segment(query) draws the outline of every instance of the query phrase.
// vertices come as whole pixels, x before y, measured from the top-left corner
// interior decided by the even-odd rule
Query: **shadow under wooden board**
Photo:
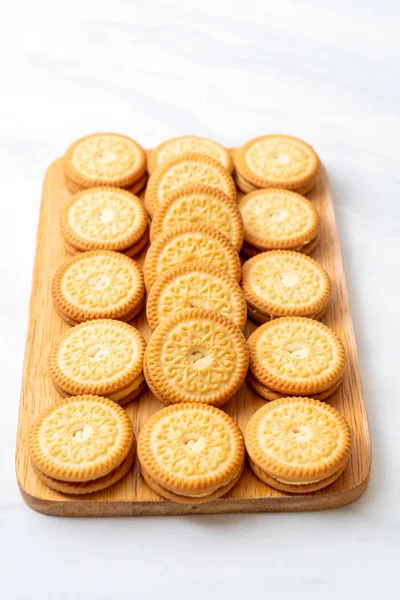
[[[18,483],[24,500],[31,508],[42,513],[61,516],[101,516],[207,514],[211,513],[301,511],[339,507],[358,499],[367,487],[371,462],[370,438],[349,304],[333,207],[326,174],[322,168],[315,188],[309,196],[321,217],[321,242],[313,255],[327,270],[333,281],[332,304],[322,322],[332,327],[344,343],[348,359],[342,385],[328,401],[347,418],[353,433],[353,447],[349,464],[341,477],[327,488],[307,495],[290,495],[274,490],[256,478],[247,467],[238,483],[226,496],[212,502],[198,505],[180,504],[162,499],[148,487],[140,475],[137,458],[133,470],[112,488],[86,496],[71,497],[49,489],[37,478],[31,467],[27,451],[28,430],[35,418],[50,404],[60,398],[53,385],[49,374],[48,361],[51,346],[69,326],[58,315],[53,307],[51,292],[51,280],[56,269],[67,257],[59,232],[58,222],[60,209],[71,197],[64,184],[61,159],[49,166],[44,182],[38,233],[20,406],[16,455],[16,467]],[[246,383],[223,408],[235,419],[243,431],[251,415],[265,403]],[[163,405],[147,390],[125,408],[132,420],[136,436],[147,419]],[[148,341],[151,333],[143,310],[133,323]],[[255,328],[255,324],[248,322],[245,329],[246,338]],[[138,260],[141,265],[144,257],[143,251]]]

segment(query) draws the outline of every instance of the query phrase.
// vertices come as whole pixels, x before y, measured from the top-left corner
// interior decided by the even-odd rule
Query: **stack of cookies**
[[[28,448],[32,466],[39,479],[47,486],[59,492],[76,495],[92,493],[106,488],[117,482],[131,469],[135,454],[135,438],[131,421],[126,412],[114,402],[98,396],[84,395],[69,398],[54,403],[37,418],[30,431]]]
[[[247,194],[261,188],[276,188],[294,191],[304,195],[310,192],[316,182],[320,163],[318,157],[313,148],[298,138],[282,135],[267,135],[252,139],[233,152],[235,182],[239,189]]]
[[[127,189],[134,194],[138,193],[145,185],[147,180],[146,167],[146,156],[142,147],[135,141],[127,136],[111,133],[100,133],[86,136],[78,140],[68,148],[63,158],[63,165],[66,185],[70,192],[75,193],[88,188],[103,186]]]
[[[36,475],[48,486],[66,494],[86,494],[114,484],[133,466],[135,440],[130,420],[121,407],[140,395],[146,385],[163,405],[143,426],[138,437],[138,457],[143,478],[158,495],[178,503],[206,503],[227,493],[238,481],[244,468],[245,446],[240,428],[221,408],[237,393],[246,378],[256,393],[268,401],[248,422],[245,439],[251,469],[257,477],[275,489],[290,493],[310,493],[335,481],[345,469],[351,447],[350,429],[338,412],[323,402],[340,386],[345,366],[344,346],[331,329],[319,322],[329,307],[332,284],[328,274],[318,262],[308,256],[319,243],[319,218],[313,204],[303,196],[315,185],[320,161],[311,147],[294,137],[270,135],[251,140],[232,153],[216,142],[196,136],[184,136],[165,141],[151,152],[147,165],[149,179],[143,201],[135,195],[147,184],[145,152],[133,139],[114,134],[96,134],[80,139],[67,150],[63,160],[66,185],[74,195],[60,211],[61,237],[70,257],[54,274],[52,293],[56,310],[71,327],[52,347],[49,372],[60,396],[72,396],[54,404],[37,419],[30,433],[30,455]],[[145,308],[152,334],[146,347],[142,334],[128,323]],[[142,270],[132,259],[151,239]],[[260,325],[246,340],[242,332],[248,317]],[[246,194],[238,200],[232,170],[238,187]],[[241,268],[240,251],[249,258]]]

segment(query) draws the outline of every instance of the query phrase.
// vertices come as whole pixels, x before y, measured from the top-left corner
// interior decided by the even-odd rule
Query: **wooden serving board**
[[[19,487],[25,502],[36,511],[50,515],[71,516],[163,515],[242,512],[299,511],[339,507],[358,499],[367,487],[371,462],[371,450],[368,423],[361,382],[354,334],[333,207],[326,174],[322,168],[316,187],[310,196],[321,218],[321,241],[313,256],[326,268],[333,281],[332,303],[323,321],[334,329],[343,342],[347,353],[347,363],[342,385],[328,401],[347,418],[353,433],[353,447],[350,461],[344,473],[335,483],[320,491],[307,495],[289,495],[272,489],[256,478],[247,467],[237,485],[224,497],[209,503],[197,505],[180,504],[162,499],[146,485],[140,474],[137,459],[132,471],[117,484],[106,490],[86,496],[72,497],[51,490],[38,480],[31,467],[27,451],[28,431],[35,418],[50,404],[60,398],[53,385],[49,374],[48,361],[51,346],[69,326],[58,315],[53,307],[51,292],[52,275],[67,256],[60,237],[58,222],[60,209],[71,196],[64,184],[61,160],[57,160],[49,167],[44,182],[33,279],[19,418],[16,454],[16,468]],[[244,431],[249,417],[265,402],[245,383],[239,391],[224,407]],[[147,390],[125,408],[132,420],[136,436],[147,419],[163,405]],[[151,333],[143,310],[133,323],[148,341]],[[245,329],[246,338],[255,329],[255,325],[249,321]],[[143,261],[144,251],[138,261]]]

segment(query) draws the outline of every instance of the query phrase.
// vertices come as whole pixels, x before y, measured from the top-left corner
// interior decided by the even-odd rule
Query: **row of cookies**
[[[155,374],[156,384],[154,384],[153,378],[148,375],[148,380],[150,387],[153,385],[161,398],[159,399],[163,399],[163,393],[167,392],[167,397],[164,396],[165,403],[169,403],[172,397],[176,398],[177,394],[174,394],[175,386],[173,386],[174,389],[168,391],[168,374],[182,383],[183,382],[179,378],[179,368],[182,372],[183,365],[186,369],[188,362],[193,368],[191,373],[192,377],[189,377],[189,383],[185,380],[181,386],[181,396],[177,398],[178,403],[183,398],[182,394],[186,395],[184,401],[189,403],[184,406],[188,408],[193,396],[193,384],[196,388],[196,369],[206,373],[209,378],[210,369],[207,367],[214,358],[212,353],[214,348],[217,346],[215,356],[217,356],[219,351],[221,356],[221,350],[215,340],[220,340],[225,341],[231,336],[232,338],[232,324],[227,325],[226,318],[224,324],[224,317],[216,318],[215,315],[207,313],[207,311],[197,310],[184,311],[184,314],[179,318],[175,318],[176,316],[172,315],[173,318],[166,320],[173,322],[171,326],[166,325],[166,321],[164,321],[164,327],[165,331],[161,330],[164,333],[158,333],[157,329],[154,336],[154,347],[149,354],[150,355],[154,354],[157,358],[157,352],[162,351],[167,348],[165,356],[168,363],[168,355],[173,357],[177,350],[178,361],[172,360],[170,366],[169,372],[166,377],[160,379],[156,366],[153,369],[153,376]],[[171,283],[175,278],[175,282],[180,276],[189,275],[185,285],[189,284],[189,289],[196,291],[193,285],[193,276],[205,275],[210,278],[210,275],[214,275],[214,281],[218,274],[217,280],[221,280],[221,272],[214,267],[209,264],[217,261],[218,267],[227,268],[226,265],[231,265],[231,274],[234,275],[235,271],[235,262],[232,258],[233,254],[226,249],[229,247],[221,243],[219,248],[217,245],[218,251],[215,250],[215,237],[216,239],[215,231],[204,231],[205,226],[195,227],[189,230],[187,228],[187,221],[191,223],[190,219],[186,219],[186,221],[180,222],[180,231],[178,231],[178,243],[171,233],[168,234],[169,238],[168,238],[170,245],[168,250],[163,256],[163,244],[160,244],[160,248],[159,251],[154,253],[153,259],[146,264],[152,267],[145,267],[145,271],[147,286],[150,290],[150,295],[152,294],[153,286],[157,287],[157,279],[160,274]],[[184,156],[184,167],[182,170],[182,161],[174,161],[174,168],[172,172],[176,171],[187,174],[188,170],[188,164],[194,167],[194,172],[202,171],[202,175],[209,173],[210,164],[213,172],[218,171],[210,161],[199,160],[198,156],[193,156],[193,154],[187,158],[187,155]],[[180,266],[176,265],[173,270],[174,276],[170,276],[171,272],[169,268],[170,264],[176,262],[185,262],[185,252],[187,261],[187,251],[188,245],[191,249],[196,248],[201,250],[201,258],[207,257],[208,264],[197,265],[197,272],[190,269],[190,265],[185,265],[186,273],[180,271]],[[151,466],[143,467],[143,460],[141,460],[143,475],[155,490],[158,486],[163,484],[159,477],[158,480],[151,471]],[[95,284],[98,288],[104,287],[108,276],[113,273],[113,268],[111,268],[108,273],[91,273],[91,278],[93,275]],[[233,362],[232,359],[235,355],[228,352],[227,361],[222,366],[219,372],[216,369],[216,380],[210,384],[217,382],[217,387],[220,385],[222,373],[222,381],[226,372],[226,366]],[[198,349],[198,344],[193,346],[193,333],[198,336],[197,341],[204,339],[204,334],[205,330],[207,339],[210,343],[211,353],[204,352],[205,348]],[[242,381],[243,374],[240,373],[240,369],[233,369],[233,375],[231,383],[231,387],[225,386],[225,393],[228,389],[228,396],[235,388],[237,381]],[[98,347],[98,341],[96,338],[89,341],[89,345],[91,345],[94,356],[98,357],[100,351],[100,358],[102,358],[102,352],[104,353],[104,349]],[[217,394],[210,394],[210,399],[214,400],[218,407],[222,405],[226,397],[223,393]],[[168,224],[168,218],[176,219],[176,215],[180,216],[179,203],[179,198],[170,204],[175,208],[175,218],[173,214],[166,218]],[[69,352],[66,363],[72,360],[73,362],[73,357],[76,353],[76,347],[74,351],[70,351],[74,346],[67,342],[65,346]],[[198,452],[199,446],[198,440],[197,440],[191,438],[186,441],[190,450],[195,443]],[[241,476],[238,470],[232,478],[232,472],[228,470],[230,478],[226,485],[232,482],[236,483],[236,477]],[[241,307],[239,302],[237,303],[239,308],[238,315],[242,314],[241,321],[238,319],[238,324],[243,321],[243,296],[242,298]],[[239,342],[238,346],[241,353],[242,359],[246,352],[246,346]],[[125,391],[130,389],[131,385],[135,386],[136,381],[134,378],[133,382],[126,381]],[[197,296],[195,306],[203,299],[204,289],[203,285],[201,297],[197,292]],[[200,495],[203,499],[210,499],[210,490],[206,490],[208,492]],[[227,489],[224,482],[223,486],[219,485],[218,488],[221,493],[228,490]],[[232,288],[232,283],[237,286],[233,280],[226,274],[225,277],[229,283]],[[99,322],[93,323],[93,327],[98,329],[102,324]],[[204,407],[197,404],[195,407],[197,411],[202,411]],[[234,332],[237,339],[243,341],[240,336],[242,335],[239,330],[239,336],[237,336],[237,331]],[[165,223],[165,217],[166,211],[163,218],[158,220],[161,223]],[[145,372],[149,370],[147,368],[148,361],[145,359]],[[157,211],[160,207],[157,206],[154,216],[154,220],[156,219]],[[150,200],[150,206],[157,205],[157,200],[155,203]],[[177,247],[179,251],[178,254],[179,260],[177,261],[176,251]],[[172,490],[167,486],[164,490],[164,497],[166,494],[165,490]],[[189,306],[193,306],[192,302],[193,298],[193,293],[192,295]],[[230,180],[225,177],[220,178],[226,182]],[[159,284],[159,288],[162,293],[163,285]],[[84,329],[84,325],[73,329],[83,329]],[[207,385],[204,390],[206,395],[208,394]],[[187,203],[187,193],[183,200]],[[211,490],[212,495],[218,491],[216,490]],[[159,296],[163,296],[165,300],[165,294],[160,293]],[[190,349],[187,344],[188,340],[191,344]],[[183,356],[184,365],[180,362]],[[169,341],[166,345],[165,343],[166,337]],[[104,356],[106,364],[110,364]],[[107,326],[114,322],[108,321]],[[87,335],[87,333],[82,335],[84,339]],[[197,241],[193,246],[193,240],[197,240]],[[167,171],[168,175],[171,176],[171,172]],[[173,329],[171,337],[169,334],[171,334],[171,327]],[[194,190],[195,195],[199,190]],[[173,282],[170,289],[174,288]],[[173,307],[169,312],[174,312]],[[295,491],[300,491],[299,486]],[[206,164],[206,170],[204,170],[204,164]],[[166,200],[169,200],[169,196],[166,196]],[[182,336],[182,330],[186,334]],[[88,323],[89,329],[91,328],[90,323]],[[194,184],[189,181],[190,186]],[[189,497],[193,497],[193,495],[188,494]],[[175,287],[175,297],[176,295],[176,285]],[[200,303],[200,307],[205,305]],[[148,310],[148,315],[152,312]],[[129,399],[129,394],[125,397]],[[205,180],[209,183],[210,183],[210,180]],[[193,197],[193,188],[191,191]],[[157,234],[155,234],[155,239],[157,238]],[[168,307],[171,309],[171,303]],[[158,315],[158,319],[160,320],[160,315]],[[243,360],[238,363],[244,363]],[[242,369],[243,372],[248,369]],[[176,426],[176,417],[174,422]],[[197,497],[199,494],[193,494]],[[103,333],[101,338],[104,339]],[[111,252],[107,254],[115,254]],[[90,273],[90,265],[89,269],[88,273]],[[58,377],[56,373],[54,377]],[[273,476],[270,472],[269,476]],[[214,268],[214,273],[211,272]],[[154,324],[157,325],[157,320]],[[168,176],[166,180],[168,183]],[[203,210],[204,208],[204,201],[203,203]],[[222,349],[222,356],[224,352]],[[189,362],[187,359],[189,355]],[[211,382],[208,380],[207,384]],[[222,388],[220,391],[224,392]],[[219,191],[223,194],[222,190]],[[67,392],[68,393],[72,393],[71,391]],[[120,398],[113,398],[119,400],[119,399]],[[205,247],[205,253],[203,251]],[[235,291],[238,291],[236,287]],[[168,305],[168,302],[164,303]],[[218,381],[218,375],[220,378]],[[198,397],[194,399],[198,400]],[[88,259],[93,257],[88,257]],[[303,482],[305,481],[303,477]]]

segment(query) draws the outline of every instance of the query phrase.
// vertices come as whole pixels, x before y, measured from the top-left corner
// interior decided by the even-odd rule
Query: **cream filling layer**
[[[185,497],[194,498],[200,498],[208,496],[214,493],[220,489],[228,485],[237,477],[240,472],[240,468],[235,475],[226,483],[206,493],[198,494],[184,494],[174,491],[173,492],[174,494]]]
[[[137,389],[144,380],[144,377],[143,372],[130,386],[113,394],[108,394],[107,397],[112,400],[115,401],[119,401],[124,398]]]

